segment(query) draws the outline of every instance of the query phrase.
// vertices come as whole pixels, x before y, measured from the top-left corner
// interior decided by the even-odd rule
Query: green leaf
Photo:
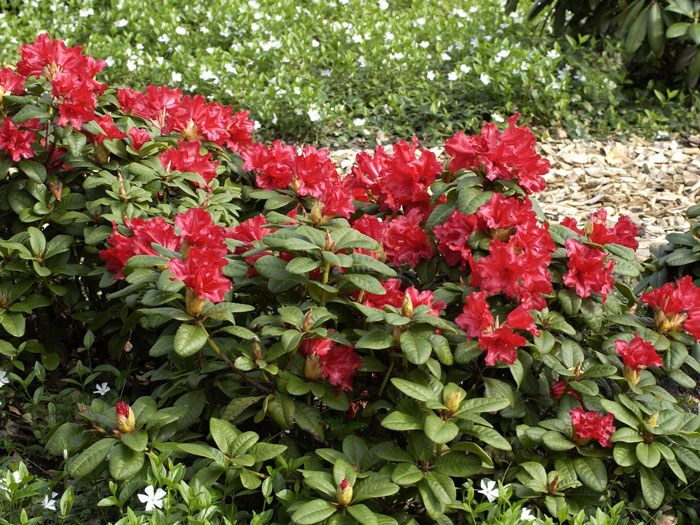
[[[87,440],[88,435],[83,426],[75,423],[65,423],[57,428],[46,443],[46,448],[49,454],[56,456],[62,456],[64,448],[70,454],[84,445]]]
[[[109,464],[110,475],[117,480],[125,480],[133,477],[140,471],[144,464],[145,458],[143,451],[136,451],[122,444],[118,444],[112,450],[110,455]]]
[[[425,421],[424,433],[434,442],[441,444],[447,443],[455,438],[459,431],[457,425],[450,421],[443,420],[434,414],[429,414]]]
[[[401,463],[395,467],[391,478],[393,482],[403,486],[411,485],[420,481],[423,477],[423,472],[418,469],[413,463]]]
[[[495,430],[491,428],[479,425],[472,424],[468,424],[460,427],[462,431],[480,439],[485,443],[495,448],[508,451],[512,450],[510,443],[501,435]]]
[[[230,450],[230,446],[236,439],[240,433],[227,421],[216,418],[210,418],[210,432],[217,446],[224,454],[229,455],[231,454]]]
[[[360,523],[364,525],[378,525],[377,519],[373,512],[367,507],[364,505],[360,504],[358,505],[352,505],[347,508],[348,513]]]
[[[677,446],[673,450],[677,459],[682,463],[696,472],[700,472],[700,459],[696,453],[688,449],[683,447]]]
[[[419,401],[437,400],[437,398],[434,392],[425,386],[395,377],[391,379],[392,384],[403,393]]]
[[[287,445],[282,445],[263,442],[258,442],[250,449],[249,453],[254,456],[256,462],[260,462],[269,460],[282,455],[287,449]]]
[[[11,118],[15,123],[20,124],[33,119],[37,118],[42,119],[49,118],[50,114],[44,109],[38,106],[30,104],[26,104]]]
[[[690,25],[688,22],[680,22],[670,25],[666,31],[666,38],[677,38],[682,36],[686,34]]]
[[[299,427],[308,432],[318,441],[323,441],[324,437],[323,425],[320,411],[316,408],[303,403],[295,403],[294,420]]]
[[[588,296],[582,300],[581,311],[583,318],[587,325],[595,332],[600,332],[602,326],[603,314],[603,307]]]
[[[493,192],[483,190],[479,187],[464,187],[459,191],[458,198],[458,208],[460,213],[467,215],[474,213],[483,205],[489,202],[493,195]]]
[[[576,294],[574,290],[566,289],[560,289],[557,293],[557,297],[558,301],[561,305],[565,313],[570,316],[573,316],[577,314],[580,308],[582,301],[582,299]]]
[[[497,399],[501,400],[502,399],[508,400],[509,405],[512,409],[515,405],[515,394],[511,385],[503,381],[493,378],[485,377],[483,378],[485,389],[485,393],[487,398]]]
[[[318,260],[316,260],[306,257],[298,257],[293,259],[286,265],[285,270],[291,273],[298,274],[305,274],[319,267],[322,263]]]
[[[43,165],[37,162],[30,160],[23,160],[18,163],[19,168],[26,174],[29,179],[38,184],[45,184],[47,174],[46,169]]]
[[[367,478],[360,480],[355,487],[355,494],[353,500],[354,503],[370,499],[386,497],[395,494],[400,490],[397,484],[390,482],[390,476],[386,473],[377,474],[373,473]]]
[[[465,400],[461,403],[459,413],[468,412],[472,413],[495,412],[503,409],[511,405],[511,400],[504,398],[474,398]]]
[[[367,267],[379,273],[388,277],[396,277],[396,271],[387,265],[368,255],[359,253],[352,253],[353,266]]]
[[[428,340],[421,336],[415,335],[410,332],[403,332],[400,337],[400,343],[402,351],[406,358],[410,363],[418,365],[425,364],[428,360],[432,352],[432,346]]]
[[[641,442],[636,445],[636,456],[641,464],[649,468],[653,468],[659,464],[661,458],[659,449],[652,443],[649,444]]]
[[[422,480],[418,486],[420,496],[426,511],[431,518],[436,521],[445,513],[445,504],[440,501],[433,493],[426,480]]]
[[[625,443],[618,443],[614,445],[613,454],[613,458],[617,464],[623,467],[629,467],[637,464],[637,460],[636,456],[635,451],[632,445]]]
[[[424,425],[422,421],[414,416],[397,411],[394,411],[385,417],[381,422],[382,426],[390,430],[400,431],[417,430],[422,430]]]
[[[304,504],[296,509],[292,515],[292,520],[299,525],[310,525],[322,522],[332,516],[336,511],[336,507],[326,500],[319,499],[315,499]]]
[[[105,458],[117,441],[112,438],[103,438],[93,444],[81,453],[68,461],[67,466],[68,472],[72,477],[79,478],[86,476],[92,472]]]
[[[11,335],[15,337],[23,337],[25,332],[25,319],[23,315],[19,313],[10,313],[7,312],[0,314],[0,323],[5,330]]]
[[[597,492],[601,492],[605,490],[608,481],[607,472],[605,465],[599,458],[593,457],[579,457],[574,460],[574,468],[579,478],[585,486]]]
[[[537,462],[532,461],[519,464],[527,473],[534,482],[528,487],[534,490],[542,492],[546,491],[547,483],[547,474],[543,465]]]
[[[664,257],[664,262],[669,266],[682,266],[693,263],[700,260],[700,253],[693,253],[693,250],[686,248],[678,248],[671,252],[668,256]]]
[[[252,447],[256,444],[259,439],[258,434],[252,431],[246,431],[236,436],[233,441],[229,443],[229,456],[235,457],[243,455]]]
[[[121,433],[121,439],[122,443],[131,449],[135,451],[143,452],[147,445],[148,441],[148,433],[144,430],[135,430],[128,433]]]
[[[454,483],[450,477],[436,472],[428,471],[425,476],[426,481],[431,491],[439,501],[446,505],[449,505],[454,503],[456,499],[456,489]]]
[[[569,450],[575,448],[575,444],[563,436],[559,432],[553,431],[547,431],[542,435],[542,439],[545,445],[551,450],[558,451],[562,451]]]
[[[178,329],[175,335],[174,342],[174,349],[177,354],[183,357],[187,357],[196,353],[206,344],[208,337],[206,330],[198,325],[182,324]]]
[[[625,53],[632,54],[637,51],[643,42],[646,36],[647,26],[647,18],[649,7],[647,7],[638,14],[636,19],[632,24],[625,40]]]
[[[654,472],[646,467],[641,467],[640,472],[641,488],[644,499],[649,506],[653,509],[659,508],[663,502],[665,493],[663,485]]]
[[[611,435],[610,441],[615,443],[619,442],[630,443],[637,443],[641,442],[643,438],[638,431],[628,427],[624,427],[619,429]]]
[[[653,3],[650,8],[650,9],[647,21],[647,39],[653,53],[659,58],[663,53],[665,45],[665,35],[664,30],[665,26],[662,14],[662,9],[658,3]]]
[[[375,277],[365,274],[345,274],[343,278],[359,289],[375,295],[385,295],[386,291],[379,280]]]
[[[355,345],[356,348],[377,349],[383,349],[391,347],[394,343],[393,337],[384,329],[375,328],[369,331],[362,335],[362,336]]]

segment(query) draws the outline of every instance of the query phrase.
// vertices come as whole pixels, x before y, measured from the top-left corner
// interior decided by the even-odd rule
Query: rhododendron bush
[[[89,380],[113,370],[127,370],[124,389],[99,398],[77,390],[75,414],[55,426],[44,445],[72,478],[118,483],[101,505],[119,511],[127,502],[143,515],[134,495],[176,464],[184,464],[181,480],[213,489],[221,516],[249,523],[465,523],[470,519],[463,506],[471,479],[498,479],[539,514],[565,518],[625,499],[653,509],[661,507],[667,489],[686,484],[700,468],[700,420],[657,383],[694,384],[688,373],[700,367],[691,354],[700,336],[700,290],[690,277],[636,295],[633,289],[643,267],[636,261],[636,226],[625,217],[611,223],[602,209],[585,224],[548,222],[532,196],[543,189],[550,164],[537,153],[535,136],[512,115],[504,130],[489,122],[477,136],[459,132],[445,141],[445,163],[414,139],[358,156],[349,174],[342,176],[325,149],[253,142],[247,114],[171,88],[150,86],[145,92],[109,88],[95,79],[105,64],[44,35],[22,49],[20,63],[1,72],[0,174],[3,239],[0,243],[4,366],[20,376],[37,356],[58,376],[78,360],[104,363]]]

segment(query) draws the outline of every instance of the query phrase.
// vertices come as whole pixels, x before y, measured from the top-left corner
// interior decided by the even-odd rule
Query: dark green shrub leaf
[[[394,468],[391,479],[395,483],[404,486],[413,484],[423,479],[423,472],[418,469],[413,463],[401,463]]]
[[[597,492],[601,492],[605,490],[608,481],[607,472],[605,465],[599,458],[593,457],[579,457],[574,460],[574,465],[577,475],[584,485]]]
[[[640,472],[641,487],[643,496],[646,502],[652,509],[656,509],[662,504],[665,493],[663,485],[654,472],[645,467],[641,467]]]
[[[459,431],[458,427],[453,422],[444,420],[433,414],[431,414],[426,417],[424,429],[425,433],[433,442],[443,444],[453,440],[457,435]]]
[[[141,451],[136,451],[122,444],[117,444],[111,452],[109,462],[110,475],[117,480],[125,480],[130,478],[137,474],[143,466],[145,459],[145,454]]]
[[[386,429],[399,431],[418,430],[422,430],[424,425],[422,421],[411,415],[398,411],[394,411],[388,415],[381,421],[381,425]]]
[[[183,357],[187,357],[196,353],[206,344],[208,337],[206,330],[198,325],[183,324],[178,329],[174,338],[174,349],[177,354]]]
[[[135,430],[128,433],[121,434],[121,440],[123,444],[134,451],[143,452],[147,445],[148,439],[148,435],[145,430]]]
[[[320,499],[315,499],[304,504],[296,509],[292,515],[292,520],[300,525],[312,525],[326,520],[336,512],[336,508],[328,501]]]
[[[93,444],[77,456],[72,457],[67,464],[68,473],[74,477],[83,477],[89,474],[105,459],[112,448],[118,441],[112,438],[103,438]]]

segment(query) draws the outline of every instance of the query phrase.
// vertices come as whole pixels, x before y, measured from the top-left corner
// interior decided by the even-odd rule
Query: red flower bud
[[[115,411],[115,419],[118,430],[122,433],[128,433],[133,431],[135,426],[135,419],[132,411],[126,402],[121,401],[117,403]]]

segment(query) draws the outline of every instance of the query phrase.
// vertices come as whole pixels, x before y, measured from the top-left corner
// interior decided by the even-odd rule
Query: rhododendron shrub
[[[348,174],[342,174],[324,148],[254,143],[249,115],[167,86],[115,90],[95,80],[105,64],[44,35],[22,49],[22,61],[0,76],[3,91],[0,160],[2,218],[0,308],[2,364],[20,372],[38,354],[58,382],[83,354],[102,364],[89,379],[119,369],[128,387],[98,400],[76,390],[76,418],[58,423],[45,446],[75,479],[99,471],[129,494],[148,485],[156,465],[172,458],[185,464],[187,480],[219,490],[245,522],[255,512],[270,523],[352,523],[461,522],[466,479],[496,478],[543,515],[568,516],[641,493],[638,504],[656,509],[664,503],[664,487],[686,482],[698,463],[697,416],[686,412],[659,384],[691,385],[690,369],[700,369],[691,352],[700,333],[700,291],[688,276],[673,284],[633,292],[642,267],[635,257],[636,227],[624,216],[613,224],[602,210],[583,226],[565,218],[558,224],[546,219],[533,196],[544,187],[549,162],[538,154],[534,134],[511,117],[505,130],[488,123],[477,136],[461,132],[446,140],[444,161],[414,138],[358,155]]]

